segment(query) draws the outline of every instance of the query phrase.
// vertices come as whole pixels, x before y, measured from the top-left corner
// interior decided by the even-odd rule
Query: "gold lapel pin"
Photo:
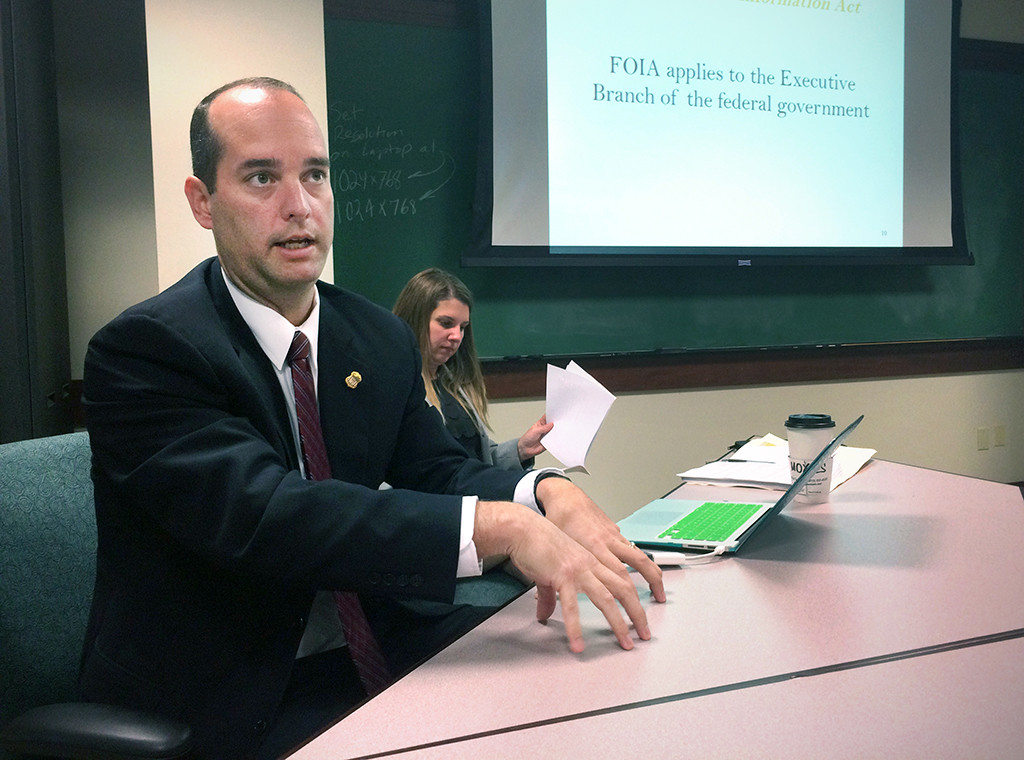
[[[355,389],[362,380],[362,377],[360,373],[356,371],[352,371],[345,380],[346,385],[350,388]]]

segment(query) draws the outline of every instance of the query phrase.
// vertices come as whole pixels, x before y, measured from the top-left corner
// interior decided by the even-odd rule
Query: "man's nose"
[[[281,191],[282,215],[286,218],[298,217],[303,218],[309,216],[311,209],[308,193],[300,180],[282,182]]]

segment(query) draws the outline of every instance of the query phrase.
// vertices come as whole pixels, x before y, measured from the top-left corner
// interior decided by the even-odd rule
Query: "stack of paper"
[[[569,470],[586,472],[585,459],[593,441],[615,397],[573,361],[564,369],[547,365],[546,412],[547,421],[554,424],[553,429],[543,437],[542,441],[547,450]]]
[[[762,437],[752,439],[730,456],[677,474],[688,481],[720,485],[756,487],[777,490],[786,490],[791,482],[787,440],[769,434]],[[834,455],[831,486],[832,490],[852,476],[877,453],[874,449],[841,446]]]

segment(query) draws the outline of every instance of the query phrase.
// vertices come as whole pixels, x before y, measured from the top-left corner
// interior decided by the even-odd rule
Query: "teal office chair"
[[[79,663],[95,576],[96,528],[90,472],[90,448],[87,433],[81,432],[0,445],[0,759],[26,756],[60,758],[174,758],[183,756],[191,747],[191,731],[186,725],[157,716],[112,706],[76,702]]]

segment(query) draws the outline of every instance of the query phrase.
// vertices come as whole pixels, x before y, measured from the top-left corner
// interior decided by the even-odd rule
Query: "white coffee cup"
[[[787,430],[791,476],[791,483],[797,479],[835,435],[835,423],[829,414],[795,414],[789,416],[785,424]],[[805,503],[820,503],[828,500],[831,488],[832,466],[832,459],[830,455],[819,467],[796,496],[795,501]]]

